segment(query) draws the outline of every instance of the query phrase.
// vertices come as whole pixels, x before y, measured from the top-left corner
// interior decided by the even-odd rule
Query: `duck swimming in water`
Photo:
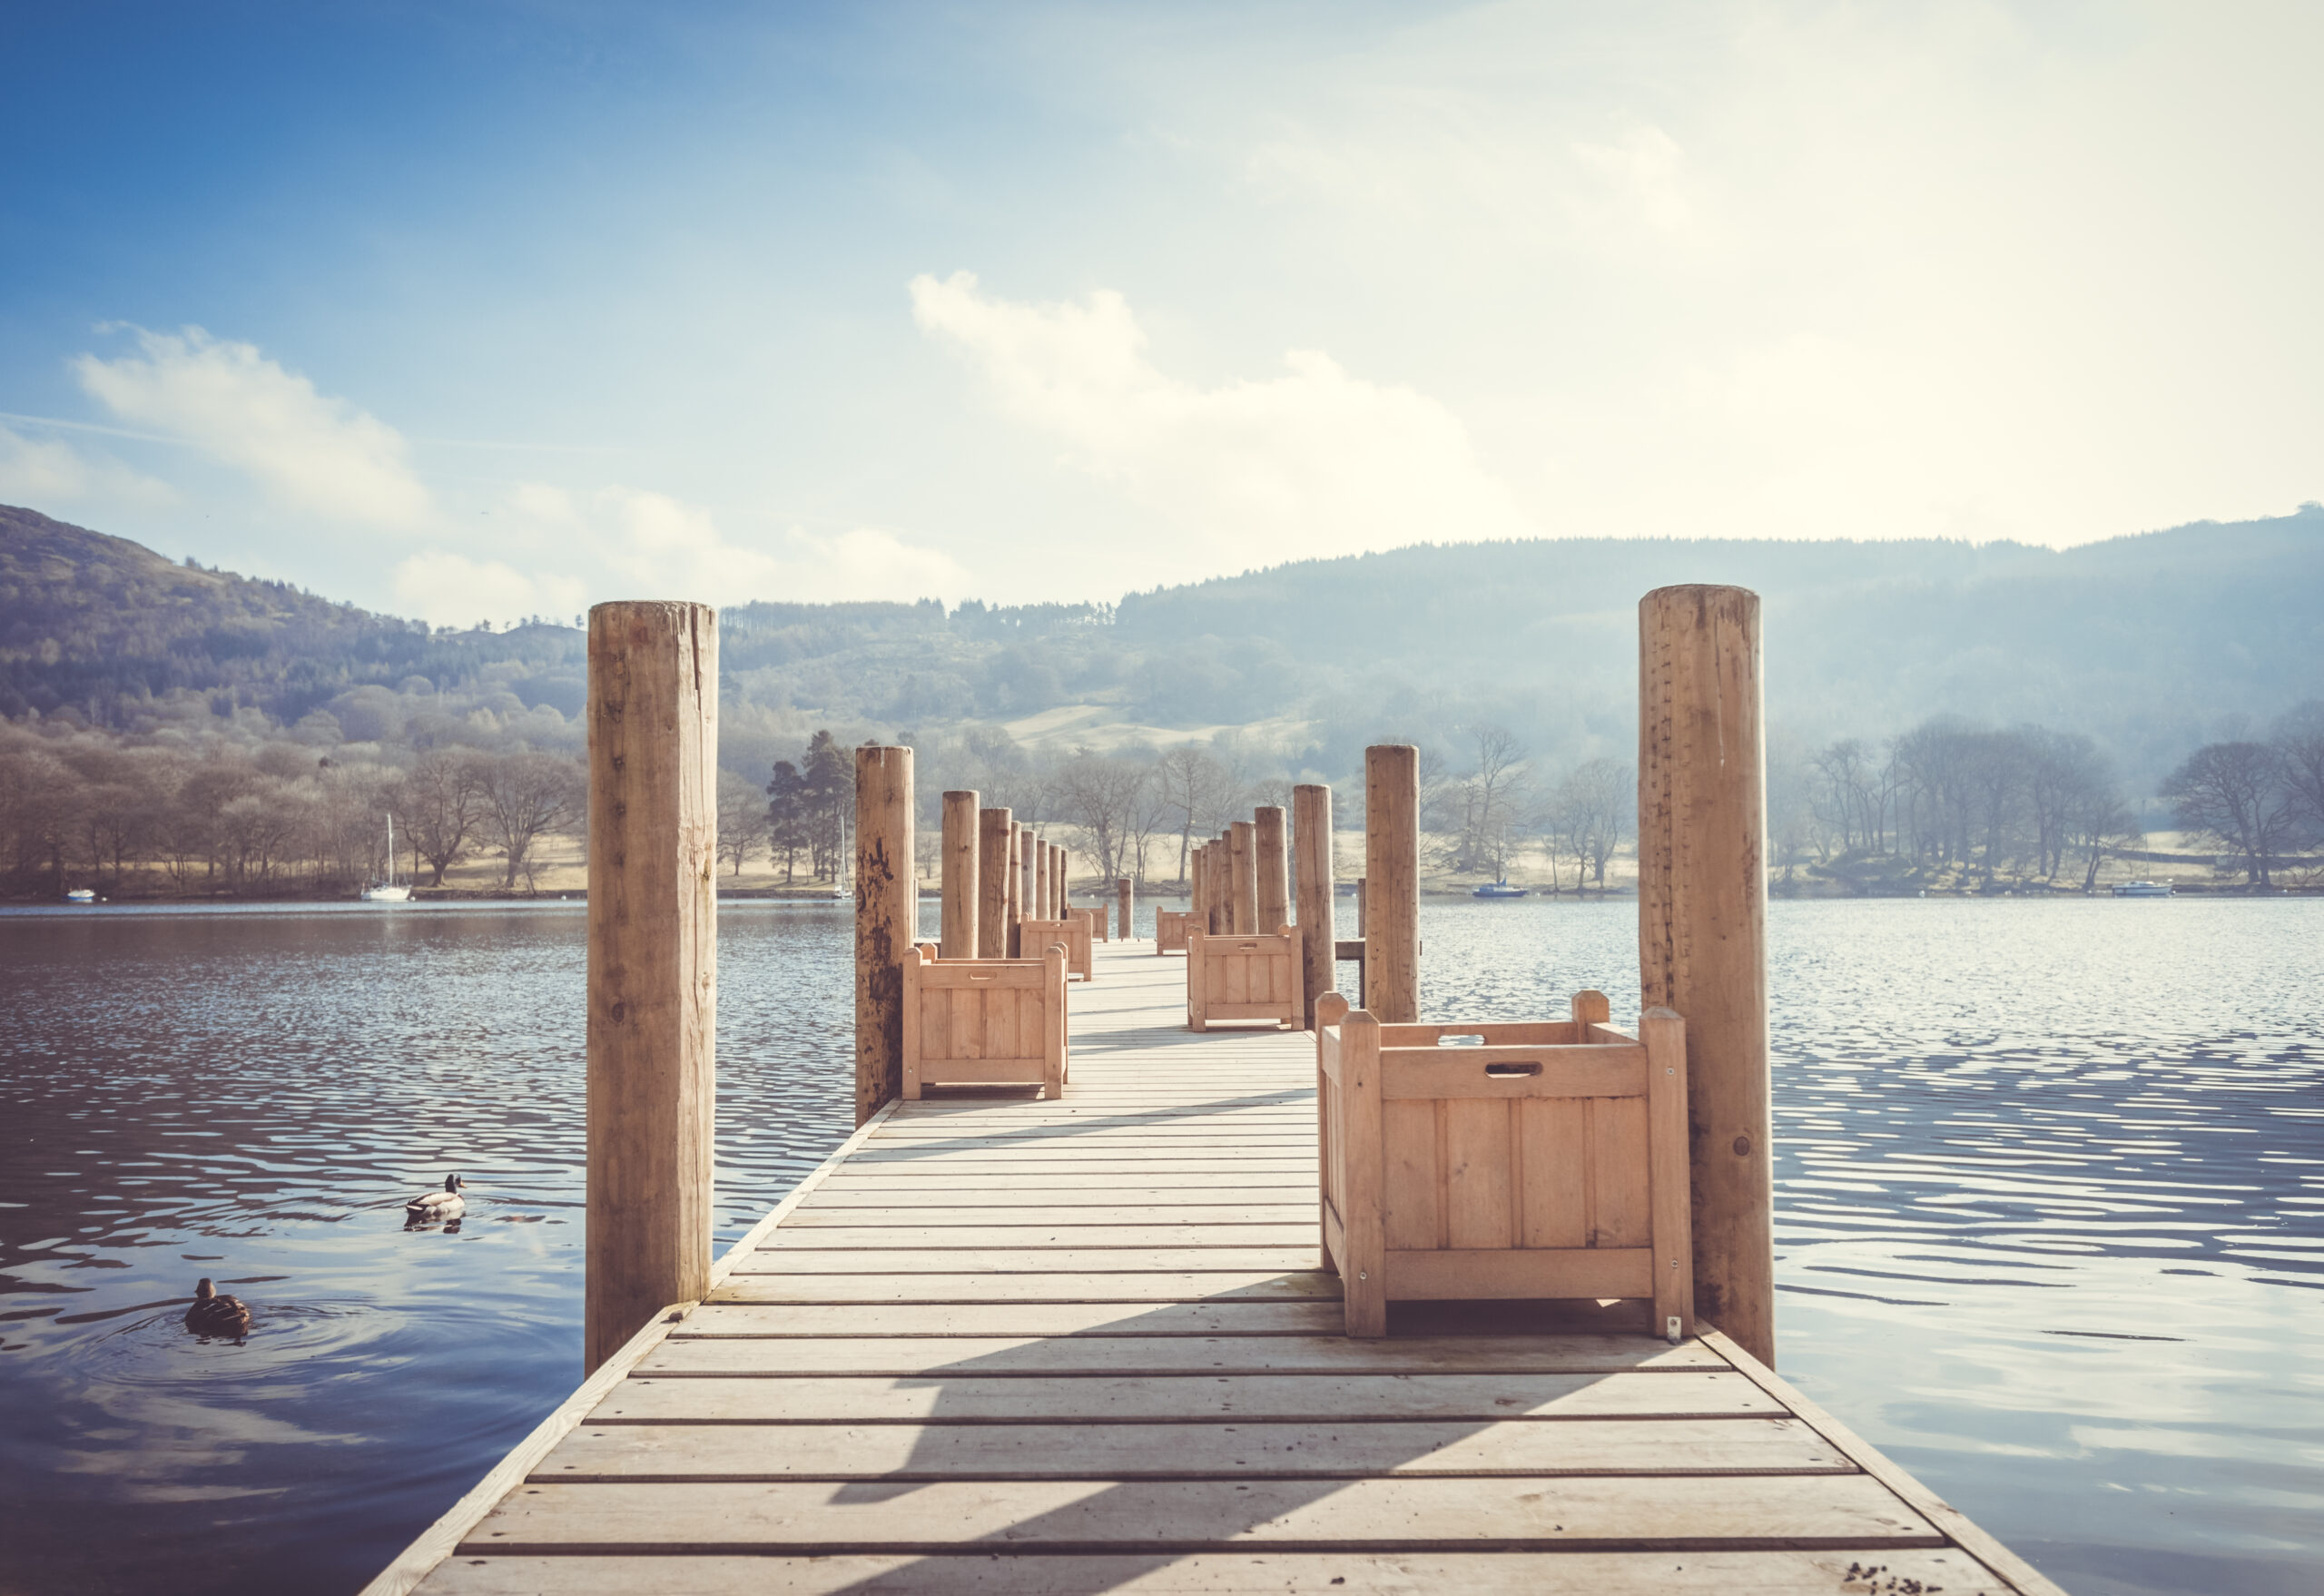
[[[465,1212],[465,1199],[460,1194],[463,1184],[460,1175],[454,1173],[448,1175],[443,1190],[426,1192],[406,1203],[405,1207],[409,1222],[429,1223],[459,1219]]]
[[[252,1318],[249,1308],[235,1296],[216,1294],[212,1280],[206,1276],[198,1282],[194,1301],[184,1315],[183,1323],[189,1330],[205,1336],[239,1339],[248,1333]]]

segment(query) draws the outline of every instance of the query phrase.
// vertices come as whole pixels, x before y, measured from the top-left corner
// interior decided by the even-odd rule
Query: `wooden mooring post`
[[[624,602],[596,605],[590,612],[587,647],[589,810],[586,1050],[586,1136],[585,1367],[593,1372],[665,1305],[706,1296],[711,1267],[714,1089],[717,631],[714,610],[694,603]]]
[[[1384,1024],[1418,1021],[1418,760],[1414,745],[1396,744],[1369,746],[1365,755],[1365,872],[1364,999],[1365,1010]]]
[[[1655,589],[1640,603],[1639,912],[1642,1003],[1673,1010],[1685,1020],[1695,1301],[1699,1312],[1764,1364],[1774,1365],[1771,1103],[1766,963],[1765,787],[1759,598],[1739,586],[1685,586]]]
[[[913,752],[910,747],[870,745],[855,749],[855,1120],[859,1126],[902,1092],[902,961],[917,939],[918,896],[914,868]]]
[[[1031,841],[1029,830],[1022,823],[1011,822],[1007,877],[1007,927],[1003,957],[1018,957],[1019,953],[1019,922],[1030,911],[1026,897],[1027,858]]]
[[[1233,822],[1228,829],[1231,931],[1235,935],[1252,935],[1260,930],[1256,906],[1256,871],[1254,823],[1246,821]]]
[[[1292,920],[1288,869],[1286,813],[1283,806],[1257,806],[1254,815],[1253,842],[1256,877],[1256,931],[1271,934]]]
[[[979,904],[975,956],[983,960],[1008,957],[1009,882],[1011,875],[1010,860],[1011,810],[1005,808],[983,808],[980,812]]]
[[[1118,940],[1126,941],[1132,940],[1134,923],[1134,882],[1131,877],[1121,877],[1116,881]]]
[[[1069,856],[1067,849],[1061,844],[1052,845],[1050,855],[1051,918],[1064,919],[1068,910],[1068,882]]]
[[[1308,1029],[1315,1028],[1317,999],[1334,987],[1336,948],[1334,926],[1333,842],[1330,787],[1320,784],[1302,784],[1294,788],[1293,843],[1296,855],[1296,922],[1302,933],[1303,1010]]]
[[[945,959],[970,959],[978,957],[980,903],[980,794],[975,790],[945,792],[942,798],[940,882],[940,901],[939,954]]]

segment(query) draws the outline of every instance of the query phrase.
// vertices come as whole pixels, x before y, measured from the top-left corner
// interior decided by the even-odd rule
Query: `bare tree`
[[[1817,819],[1837,831],[1842,853],[1859,848],[1877,849],[1876,810],[1876,767],[1870,752],[1861,738],[1848,737],[1827,744],[1811,758],[1820,783],[1814,801]]]
[[[1139,794],[1149,780],[1150,771],[1128,761],[1102,755],[1083,748],[1058,770],[1056,780],[1057,801],[1063,818],[1081,827],[1095,854],[1100,873],[1108,880],[1121,873],[1123,853],[1134,824]]]
[[[583,777],[575,761],[535,751],[525,751],[481,759],[476,764],[483,803],[483,829],[487,839],[505,859],[504,890],[514,890],[519,872],[524,874],[528,891],[532,889],[536,868],[534,847],[540,837],[574,823],[584,801]]]
[[[2197,750],[2166,778],[2159,795],[2171,803],[2181,826],[2215,837],[2241,856],[2249,885],[2256,889],[2269,885],[2271,856],[2295,832],[2298,809],[2280,752],[2271,744],[2250,741],[2213,743]]]
[[[731,770],[720,768],[717,783],[717,846],[719,858],[732,862],[732,873],[738,876],[748,858],[766,846],[771,827],[767,797],[753,782]]]
[[[1145,755],[1146,779],[1141,783],[1130,814],[1129,830],[1130,872],[1142,887],[1147,877],[1148,851],[1153,837],[1166,833],[1174,813],[1158,763],[1148,750]]]
[[[1606,865],[1633,827],[1637,782],[1629,764],[1600,757],[1581,766],[1569,780],[1574,788],[1584,823],[1581,856],[1590,865],[1596,886],[1604,891]]]
[[[1230,782],[1229,774],[1214,755],[1197,744],[1187,744],[1168,749],[1160,756],[1156,768],[1164,800],[1180,823],[1181,844],[1177,878],[1185,881],[1192,833],[1200,820],[1207,832],[1216,807]]]
[[[2324,844],[2324,701],[2310,700],[2297,706],[2276,722],[2271,740],[2280,760],[2281,777],[2290,795],[2299,842],[2306,847]]]
[[[441,887],[446,872],[460,859],[484,812],[484,793],[478,756],[464,748],[436,748],[423,753],[404,777],[389,791],[388,801],[402,835],[414,852],[432,869],[431,886]]]
[[[1493,870],[1497,876],[1505,876],[1509,832],[1519,822],[1526,783],[1525,748],[1506,727],[1483,723],[1468,729],[1475,761],[1469,773],[1446,784],[1445,797],[1456,826],[1450,863],[1454,871]]]

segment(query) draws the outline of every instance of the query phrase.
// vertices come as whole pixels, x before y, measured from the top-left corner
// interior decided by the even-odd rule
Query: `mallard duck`
[[[249,1308],[235,1296],[216,1294],[212,1279],[204,1277],[198,1282],[194,1300],[182,1317],[187,1329],[206,1336],[238,1339],[247,1334],[252,1318]]]
[[[405,1209],[409,1219],[425,1222],[448,1221],[459,1218],[465,1212],[465,1201],[460,1193],[463,1184],[460,1175],[455,1173],[448,1175],[442,1190],[426,1192],[406,1203]]]

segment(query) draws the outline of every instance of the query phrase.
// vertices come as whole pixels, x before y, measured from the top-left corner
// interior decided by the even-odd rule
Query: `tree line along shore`
[[[0,892],[17,900],[53,899],[81,887],[111,898],[346,898],[389,874],[388,828],[395,828],[395,873],[425,896],[553,896],[584,890],[588,835],[577,724],[553,714],[471,713],[401,727],[401,737],[320,739],[252,712],[218,717],[203,710],[124,730],[93,725],[68,711],[0,723]],[[1808,747],[1776,732],[1768,745],[1768,828],[1771,890],[1803,896],[2086,892],[2132,875],[2157,875],[2191,891],[2315,890],[2324,879],[2324,702],[2309,701],[2262,727],[2205,744],[2180,763],[2152,797],[2178,829],[2153,838],[2094,740],[2075,733],[1935,717],[1884,741],[1848,737]],[[921,769],[923,870],[931,881],[941,791],[970,787],[1069,848],[1076,877],[1099,882],[1128,876],[1157,892],[1184,882],[1189,848],[1256,804],[1286,803],[1297,781],[1334,781],[1349,827],[1361,830],[1360,783],[1234,730],[1172,745],[1061,749],[1019,744],[1000,727],[977,724],[894,736],[914,747]],[[1600,756],[1561,767],[1537,757],[1507,728],[1481,723],[1427,736],[1383,732],[1421,746],[1425,889],[1444,893],[1502,879],[1553,896],[1628,891],[1635,777],[1626,763]],[[722,890],[750,896],[828,897],[843,883],[852,803],[852,730],[824,728],[757,769],[721,768],[718,796]]]

